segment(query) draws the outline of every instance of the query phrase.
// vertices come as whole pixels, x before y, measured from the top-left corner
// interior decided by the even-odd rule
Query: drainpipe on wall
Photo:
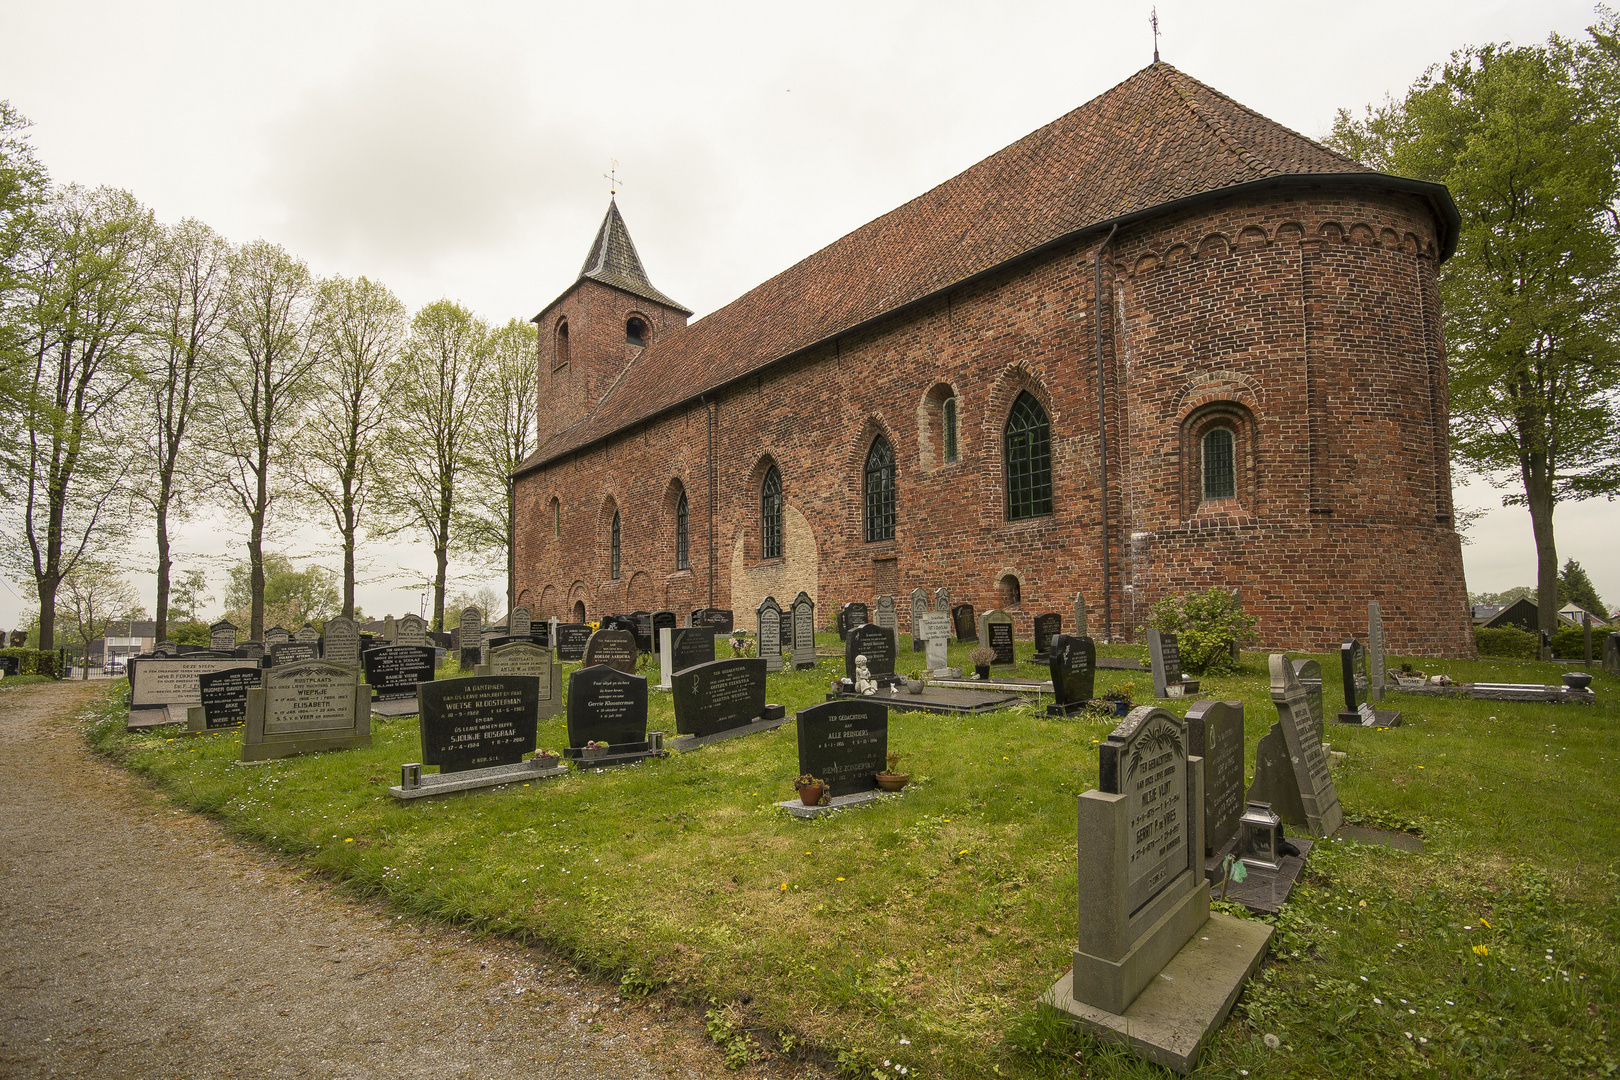
[[[1102,254],[1118,232],[1117,222],[1097,250],[1094,259],[1094,307],[1099,423],[1103,590],[1104,606],[1103,641],[1111,641],[1111,573],[1108,470],[1103,344],[1102,271]]]
[[[715,566],[715,513],[714,506],[716,490],[713,456],[714,401],[705,396],[699,398],[706,408],[706,457],[708,520],[708,608],[714,608]]]

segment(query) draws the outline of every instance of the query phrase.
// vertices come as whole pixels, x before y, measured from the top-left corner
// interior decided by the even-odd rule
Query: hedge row
[[[56,651],[44,651],[26,648],[0,648],[0,656],[19,658],[19,674],[43,674],[59,679],[63,677],[60,652]]]
[[[1476,628],[1474,632],[1478,651],[1481,656],[1528,659],[1536,659],[1539,655],[1539,634],[1512,627],[1497,628]],[[1584,627],[1564,624],[1552,634],[1553,656],[1562,659],[1584,659]],[[1594,660],[1601,659],[1604,640],[1610,632],[1610,628],[1594,626],[1592,631]]]

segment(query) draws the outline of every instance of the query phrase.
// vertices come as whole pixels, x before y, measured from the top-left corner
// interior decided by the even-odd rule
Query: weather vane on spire
[[[618,163],[615,159],[610,159],[610,173],[601,175],[610,180],[610,197],[616,195],[617,188],[621,185],[616,176],[616,171]]]
[[[1155,63],[1160,62],[1158,43],[1159,35],[1159,30],[1156,10],[1156,6],[1150,9],[1151,13],[1150,23],[1151,22],[1153,38],[1153,59]]]

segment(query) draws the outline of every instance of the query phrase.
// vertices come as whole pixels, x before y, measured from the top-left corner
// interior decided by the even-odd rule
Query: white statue
[[[867,666],[867,658],[863,653],[855,657],[855,686],[857,693],[863,696],[872,696],[876,694],[877,686]]]

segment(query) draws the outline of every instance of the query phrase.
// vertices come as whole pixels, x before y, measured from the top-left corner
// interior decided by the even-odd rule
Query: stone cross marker
[[[339,616],[328,620],[325,626],[322,648],[323,659],[356,670],[360,667],[360,638],[355,620]]]
[[[237,645],[237,628],[228,621],[223,620],[210,626],[210,650],[229,651],[234,650]]]
[[[814,634],[815,630],[814,603],[805,591],[800,591],[791,606],[792,642],[791,659],[795,669],[812,668],[816,665]]]
[[[426,622],[421,616],[414,614],[407,614],[396,622],[392,643],[397,645],[420,646],[429,646]]]
[[[479,663],[481,656],[482,615],[476,606],[471,606],[460,612],[458,642],[460,653],[460,669],[465,672],[469,672]]]
[[[1013,619],[1006,611],[995,609],[985,613],[980,620],[980,639],[994,650],[995,655],[992,664],[1007,665],[1016,663]]]
[[[1054,703],[1048,707],[1048,716],[1070,716],[1083,709],[1094,695],[1096,666],[1095,644],[1091,638],[1058,634],[1048,644],[1048,663],[1053,685]]]
[[[532,632],[532,614],[528,606],[514,606],[509,615],[508,622],[508,635],[514,637],[529,637]]]
[[[1187,715],[1189,753],[1204,758],[1204,800],[1202,808],[1205,834],[1204,857],[1221,855],[1238,836],[1239,820],[1244,812],[1245,753],[1243,703],[1200,700],[1190,708]]]
[[[1368,672],[1367,695],[1368,701],[1375,704],[1381,702],[1386,688],[1386,668],[1384,634],[1378,599],[1369,600],[1368,611]]]
[[[845,698],[811,706],[796,713],[800,774],[807,773],[827,782],[829,795],[835,797],[873,790],[876,786],[876,773],[886,768],[888,707],[870,699]]]
[[[885,594],[878,597],[876,602],[875,623],[888,629],[897,637],[898,633],[898,621],[894,596]]]
[[[767,671],[778,671],[783,669],[782,652],[782,629],[783,611],[774,597],[767,596],[756,608],[758,656],[765,661]]]
[[[910,630],[913,652],[921,652],[925,650],[927,638],[920,631],[922,617],[929,612],[929,595],[926,589],[916,588],[910,593],[911,609],[911,617]]]
[[[1270,655],[1271,695],[1280,717],[1258,748],[1255,777],[1247,795],[1249,801],[1267,801],[1284,821],[1308,829],[1313,837],[1331,836],[1342,822],[1343,815],[1328,767],[1327,757],[1311,716],[1308,695],[1286,654]]]
[[[925,663],[930,671],[940,671],[948,666],[948,647],[950,639],[950,620],[947,614],[939,612],[925,612],[920,621],[920,627],[913,633],[920,632],[926,648]]]

